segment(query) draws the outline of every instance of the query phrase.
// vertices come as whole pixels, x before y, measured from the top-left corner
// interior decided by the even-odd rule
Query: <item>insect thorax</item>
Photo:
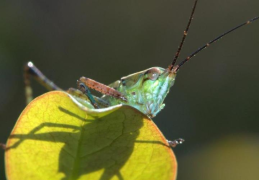
[[[132,106],[140,111],[150,117],[155,117],[158,112],[165,106],[163,102],[169,91],[171,86],[174,84],[176,74],[163,68],[158,67],[155,67],[136,73],[130,75],[122,78],[109,85],[111,87],[119,91],[127,98],[127,102],[124,102],[113,97],[107,96],[101,97],[112,105],[120,104],[124,104]]]

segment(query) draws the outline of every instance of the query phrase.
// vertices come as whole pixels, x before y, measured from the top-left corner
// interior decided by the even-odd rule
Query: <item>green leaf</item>
[[[20,116],[8,140],[5,157],[6,165],[6,173],[9,180],[31,179],[35,180],[78,179],[86,179],[90,180],[99,179],[103,180],[116,179],[149,179],[159,179],[164,180],[171,179],[175,179],[176,175],[177,164],[174,154],[162,134],[153,122],[140,112],[131,107],[119,105],[104,109],[96,110],[89,109],[83,110],[76,105],[68,94],[60,91],[55,91],[44,94],[32,101],[24,110]]]

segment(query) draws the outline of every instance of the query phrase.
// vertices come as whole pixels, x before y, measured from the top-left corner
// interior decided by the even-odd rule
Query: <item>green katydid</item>
[[[108,86],[105,85],[88,78],[82,77],[77,81],[78,89],[70,88],[67,92],[73,96],[84,106],[88,108],[101,108],[119,104],[129,105],[137,109],[151,118],[155,117],[165,106],[164,101],[170,89],[174,84],[177,73],[182,66],[193,57],[201,51],[224,36],[235,30],[256,20],[259,19],[259,17],[256,17],[249,20],[224,33],[207,43],[191,54],[177,65],[176,62],[179,56],[186,37],[193,18],[197,3],[197,0],[196,0],[192,9],[191,15],[179,46],[172,63],[167,67],[169,68],[154,67],[123,77]],[[26,66],[24,76],[25,81],[27,102],[32,101],[32,91],[30,85],[30,76],[33,76],[49,90],[62,90],[40,72],[30,61]],[[91,95],[90,89],[93,89],[103,94],[102,98]],[[184,139],[179,139],[174,141],[168,141],[172,147],[182,143]]]

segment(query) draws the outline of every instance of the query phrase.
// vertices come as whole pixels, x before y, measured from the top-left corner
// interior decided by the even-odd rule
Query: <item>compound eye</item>
[[[154,81],[158,78],[160,74],[160,70],[157,68],[153,68],[147,71],[147,75],[148,79],[152,80],[153,81]]]

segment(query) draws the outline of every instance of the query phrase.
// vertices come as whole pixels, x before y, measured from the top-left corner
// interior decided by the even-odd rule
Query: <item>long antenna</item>
[[[233,28],[217,37],[204,45],[203,46],[199,48],[185,59],[177,65],[177,66],[174,71],[177,72],[183,64],[184,64],[197,54],[201,51],[209,46],[213,43],[217,41],[226,35],[242,27],[243,26],[247,25],[258,19],[259,19],[259,15],[258,17],[255,17],[239,25],[234,28]]]
[[[186,37],[188,33],[188,31],[190,27],[194,14],[198,0],[196,0],[193,6],[190,18],[189,19],[187,26],[183,34],[183,35],[180,45],[179,44],[178,49],[176,53],[173,61],[171,65],[168,66],[169,70],[172,70],[179,56],[183,45]]]

